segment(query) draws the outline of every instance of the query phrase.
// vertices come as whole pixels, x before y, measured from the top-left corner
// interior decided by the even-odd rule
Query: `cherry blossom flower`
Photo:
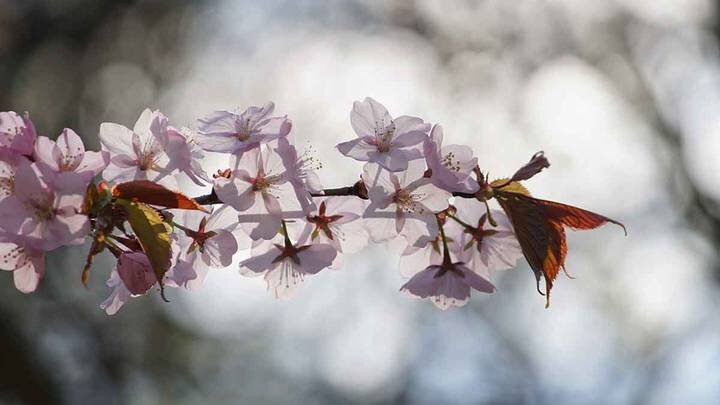
[[[105,151],[98,152],[86,151],[83,143],[80,137],[71,129],[66,127],[55,142],[46,137],[38,137],[34,150],[34,154],[35,160],[39,163],[41,168],[47,168],[58,173],[63,173],[68,172],[77,174],[83,178],[85,182],[89,182],[93,177],[101,172],[109,164],[110,158],[109,152]]]
[[[106,300],[103,301],[100,306],[109,315],[113,315],[132,297],[144,295],[157,285],[157,279],[147,256],[142,252],[134,251],[116,252],[118,257],[116,266],[112,271],[106,285],[112,289],[111,293]],[[177,287],[181,282],[178,276],[171,270],[166,273],[162,283],[166,287]]]
[[[153,271],[149,260],[145,254],[141,252],[134,252],[130,251],[121,253],[118,258],[116,267],[113,270],[106,284],[113,289],[110,296],[99,306],[109,315],[113,315],[128,301],[130,297],[142,295],[149,291],[158,281]]]
[[[401,291],[418,298],[430,298],[434,305],[444,311],[452,306],[461,307],[467,303],[471,294],[471,288],[483,293],[491,293],[495,291],[494,285],[485,278],[472,271],[463,262],[451,262],[450,256],[446,254],[441,264],[434,264],[419,272],[401,287]]]
[[[125,286],[132,295],[142,295],[151,289],[151,287],[157,283],[157,279],[153,271],[148,257],[143,252],[127,252],[121,254],[118,259],[117,270],[120,278]]]
[[[0,150],[5,150],[10,152],[29,156],[32,154],[35,142],[37,136],[35,128],[27,113],[21,116],[12,111],[0,112]]]
[[[264,147],[252,149],[237,158],[233,157],[233,169],[229,178],[221,176],[214,180],[214,190],[221,201],[246,214],[259,214],[263,220],[240,223],[252,239],[270,239],[279,231],[283,211],[300,207],[298,202],[292,184],[288,181],[282,159],[275,151],[265,145]]]
[[[286,136],[291,130],[291,122],[286,116],[270,117],[274,110],[274,105],[271,101],[261,107],[251,106],[242,113],[227,111],[216,111],[209,115],[198,120],[198,131],[197,142],[202,148],[208,151],[238,154],[257,147],[261,144]]]
[[[363,178],[368,188],[368,194],[371,202],[363,214],[371,239],[375,242],[382,242],[401,234],[412,244],[423,246],[437,235],[437,226],[434,214],[447,208],[449,204],[450,193],[432,184],[429,179],[424,177],[425,166],[423,161],[412,161],[405,172],[394,173],[381,170],[375,165],[370,164],[366,165]]]
[[[40,178],[40,172],[35,164],[23,164],[17,168],[14,178],[14,184],[22,184],[22,187],[14,187],[13,194],[0,201],[0,226],[7,232],[23,236],[32,240],[33,247],[44,251],[52,250],[63,245],[81,243],[89,231],[89,222],[87,216],[78,213],[83,200],[83,195],[79,193],[66,193],[62,190],[54,189]]]
[[[422,119],[416,117],[402,116],[393,119],[385,107],[373,99],[368,97],[362,102],[356,101],[350,114],[351,124],[358,138],[338,144],[337,149],[344,155],[360,161],[373,162],[392,172],[405,170],[408,166],[408,162],[422,157],[422,152],[418,146],[427,138],[427,134],[430,129],[430,124],[424,123]]]
[[[210,215],[205,214],[198,211],[182,211],[175,217],[177,232],[173,233],[178,239],[177,247],[173,250],[177,252],[177,261],[173,269],[174,273],[172,277],[178,285],[192,289],[201,285],[210,268],[223,268],[229,266],[232,262],[232,258],[239,248],[238,237],[243,241],[243,248],[250,248],[250,241],[248,237],[234,232],[237,225],[237,216],[235,210],[224,204]]]
[[[489,276],[492,271],[513,268],[517,260],[522,257],[522,251],[516,238],[510,221],[502,211],[496,210],[491,210],[490,214],[498,226],[492,226],[487,219],[487,215],[478,201],[460,199],[454,203],[457,210],[456,216],[471,227],[462,226],[452,221],[454,226],[459,228],[457,242],[452,246],[459,259],[464,262],[472,269],[479,274]]]
[[[37,249],[25,238],[16,236],[4,235],[0,240],[0,270],[12,271],[14,283],[17,289],[24,293],[30,293],[35,291],[45,272],[45,254],[42,250]]]
[[[161,112],[145,109],[132,130],[115,123],[101,123],[99,135],[103,149],[109,151],[111,156],[110,163],[103,173],[103,179],[112,182],[122,182],[134,180],[146,180],[153,181],[173,189],[177,189],[177,184],[168,168],[169,160],[166,151],[169,142],[168,129],[168,120]]]
[[[337,254],[335,248],[328,244],[313,244],[307,245],[293,244],[288,236],[277,236],[275,243],[268,241],[259,241],[252,250],[252,256],[240,263],[240,270],[243,275],[250,276],[263,274],[268,288],[275,298],[285,299],[290,297],[303,282],[306,275],[316,274],[332,264]]]
[[[473,193],[477,191],[479,187],[477,183],[471,176],[472,171],[477,165],[477,159],[473,157],[473,153],[471,149],[464,145],[452,145],[442,146],[443,138],[443,133],[441,125],[435,125],[432,130],[428,139],[424,140],[424,154],[428,169],[431,170],[431,179],[432,183],[439,187],[451,192],[464,192]]]
[[[300,227],[298,239],[299,243],[318,244],[329,244],[340,253],[356,253],[368,245],[368,232],[364,224],[360,213],[364,211],[365,205],[362,199],[334,196],[321,201],[318,208],[306,216],[305,220],[289,224]],[[341,265],[340,256],[339,254],[331,267],[338,269]]]
[[[201,163],[206,155],[197,143],[191,130],[187,128],[183,128],[179,130],[172,127],[167,127],[168,143],[166,146],[166,152],[169,159],[168,165],[165,169],[173,172],[177,171],[183,173],[192,181],[199,186],[203,186],[208,183],[212,182],[202,167]]]

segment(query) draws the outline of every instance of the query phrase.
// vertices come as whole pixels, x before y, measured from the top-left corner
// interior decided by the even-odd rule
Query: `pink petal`
[[[336,147],[340,153],[348,157],[361,161],[370,161],[370,154],[377,151],[377,147],[369,143],[369,138],[357,138],[355,139],[337,144]]]
[[[253,190],[252,184],[242,179],[248,175],[242,171],[236,171],[236,174],[231,179],[227,179],[220,177],[215,180],[214,189],[219,199],[239,211],[245,211],[251,208],[256,202],[259,193]]]
[[[394,207],[385,210],[379,209],[370,204],[363,215],[363,220],[372,241],[377,243],[386,241],[397,236],[396,225],[396,212]]]
[[[267,142],[278,138],[287,136],[290,132],[292,127],[291,121],[286,117],[274,117],[267,120],[262,127],[257,128],[257,133],[251,135],[247,142]]]
[[[452,195],[452,194],[431,184],[427,184],[416,189],[411,193],[416,196],[417,196],[421,204],[430,211],[434,213],[437,213],[446,209],[449,205],[449,199]]]
[[[113,123],[102,123],[100,127],[99,136],[102,146],[113,154],[130,154],[134,155],[132,143],[133,134],[131,130],[121,125]]]
[[[196,256],[194,254],[184,259],[179,259],[173,267],[168,272],[165,277],[164,283],[168,286],[183,287],[187,287],[189,282],[198,278],[198,275],[193,265],[194,260]]]
[[[424,123],[422,119],[416,117],[400,116],[394,120],[395,128],[395,136],[393,137],[392,144],[395,147],[404,147],[413,146],[423,142],[427,137],[428,132],[430,129],[430,124]]]
[[[57,145],[47,137],[41,136],[37,138],[34,150],[34,155],[36,160],[54,171],[59,171],[60,169],[59,165],[62,160],[62,155],[61,151]]]
[[[332,264],[337,254],[337,250],[328,244],[314,244],[303,250],[297,254],[300,264],[300,270],[306,274],[315,274]]]
[[[14,284],[18,290],[24,293],[30,293],[35,291],[40,281],[44,274],[45,268],[44,256],[40,256],[38,257],[34,257],[28,261],[26,265],[14,271],[13,276]]]
[[[147,256],[143,253],[131,252],[133,253],[124,253],[119,256],[117,267],[117,271],[126,288],[134,295],[141,295],[146,293],[157,281]]]
[[[432,265],[416,274],[407,282],[401,287],[401,291],[408,293],[419,298],[425,298],[436,295],[442,281],[434,276],[439,270],[440,266]]]
[[[369,161],[376,163],[385,169],[391,172],[399,172],[407,169],[410,158],[413,154],[401,149],[396,148],[392,148],[387,152],[371,151],[368,155]]]
[[[236,227],[238,220],[237,211],[228,205],[222,205],[215,209],[207,220],[206,230],[227,229],[232,229]]]
[[[444,275],[437,277],[438,285],[437,291],[432,298],[432,302],[440,309],[445,310],[452,306],[460,307],[466,304],[470,296],[470,286],[460,277],[453,272],[448,271]]]
[[[213,231],[217,234],[204,242],[201,258],[205,264],[211,267],[220,268],[229,266],[232,262],[232,258],[238,249],[238,244],[232,233],[226,230],[221,229]]]
[[[115,315],[119,310],[130,297],[130,293],[123,283],[117,271],[113,269],[109,278],[106,284],[113,289],[110,296],[100,304],[101,309],[105,310],[107,315]]]
[[[383,129],[392,124],[392,119],[386,108],[374,99],[367,97],[361,102],[355,100],[350,116],[351,124],[357,135],[361,137],[368,136],[375,136],[376,129]]]
[[[93,152],[95,151],[90,151],[84,153],[83,159],[76,170],[80,173],[85,172],[91,173],[93,177],[103,171],[108,165],[110,161],[110,155],[107,151]]]
[[[65,128],[58,138],[56,144],[61,152],[66,166],[75,168],[82,162],[85,152],[85,147],[80,137],[71,129]],[[62,161],[57,163],[63,163]]]
[[[269,250],[261,254],[257,254],[253,250],[253,256],[239,263],[239,265],[255,273],[262,273],[271,269],[275,266],[274,260],[280,255],[281,251],[272,245],[269,245]]]
[[[295,293],[302,284],[304,280],[303,274],[299,271],[288,261],[284,261],[272,270],[267,272],[264,277],[267,284],[267,288],[273,295],[277,299],[288,299]]]
[[[277,216],[281,216],[282,210],[277,197],[267,192],[262,192],[261,194],[266,209],[269,214]]]
[[[496,289],[494,285],[489,281],[487,279],[472,271],[465,266],[458,266],[464,275],[464,282],[471,287],[478,291],[486,293],[493,293]]]

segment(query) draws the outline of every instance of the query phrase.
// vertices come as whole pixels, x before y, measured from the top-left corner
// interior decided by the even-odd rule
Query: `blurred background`
[[[0,403],[85,404],[309,404],[368,403],[451,404],[514,403],[635,404],[720,404],[720,117],[720,3],[707,0],[614,0],[356,1],[0,0],[0,110],[30,111],[40,133],[54,138],[64,126],[76,129],[90,148],[99,149],[98,126],[106,120],[131,127],[144,107],[160,108],[179,127],[213,110],[276,102],[276,112],[291,115],[297,144],[311,144],[325,165],[319,174],[329,188],[353,183],[362,165],[340,157],[333,145],[354,136],[348,120],[352,102],[370,95],[385,104],[393,115],[409,114],[444,124],[446,142],[472,145],[483,169],[499,176],[511,174],[537,151],[544,149],[553,166],[527,183],[536,196],[578,205],[625,222],[630,236],[613,227],[569,234],[568,269],[577,279],[559,278],[548,311],[526,263],[496,276],[497,294],[474,297],[466,307],[445,312],[397,293],[402,283],[395,258],[379,245],[347,259],[345,268],[312,277],[292,301],[274,301],[261,280],[242,278],[233,267],[211,273],[201,291],[169,291],[170,305],[155,294],[132,300],[115,316],[109,317],[97,306],[110,292],[104,284],[113,263],[109,256],[95,262],[89,291],[80,284],[80,269],[87,247],[60,249],[49,256],[46,277],[37,293],[27,296],[13,289],[11,273],[0,273]],[[188,185],[188,195],[207,192]],[[208,158],[207,170],[223,164]]]

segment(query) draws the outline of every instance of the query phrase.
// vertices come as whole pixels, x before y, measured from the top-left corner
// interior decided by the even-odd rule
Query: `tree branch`
[[[329,188],[317,193],[311,193],[311,197],[347,196],[354,196],[365,200],[369,199],[368,195],[367,188],[362,181],[358,181],[354,185],[350,186],[335,188]],[[201,205],[208,205],[221,204],[222,202],[213,190],[210,194],[205,195],[194,198],[197,203]],[[476,198],[475,193],[456,192],[451,193],[454,197],[467,198]]]

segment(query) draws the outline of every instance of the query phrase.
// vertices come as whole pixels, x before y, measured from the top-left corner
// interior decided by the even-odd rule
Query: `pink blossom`
[[[8,112],[0,112],[0,150],[5,150],[13,153],[31,156],[35,142],[37,136],[35,128],[27,113],[21,116],[14,112],[10,111]]]
[[[241,274],[248,276],[264,274],[268,289],[275,298],[289,298],[303,282],[306,275],[313,275],[330,266],[337,255],[337,251],[330,244],[315,244],[307,245],[293,244],[288,237],[277,236],[275,244],[270,241],[258,242],[252,250],[252,257],[241,262],[240,267]]]
[[[153,271],[148,257],[143,252],[129,252],[127,253],[122,253],[118,259],[117,270],[121,280],[125,286],[132,295],[142,295],[149,291],[152,286],[157,283],[157,279]]]
[[[117,261],[116,266],[112,271],[106,285],[112,289],[110,296],[100,304],[101,309],[105,310],[108,315],[114,315],[130,298],[146,294],[149,291],[157,284],[157,279],[154,273],[149,260],[143,252],[127,251],[119,254]],[[172,285],[169,279],[170,274],[166,274],[164,282],[168,286]]]
[[[14,184],[21,184],[23,187],[14,187],[14,193],[0,201],[0,227],[9,233],[23,236],[33,241],[32,246],[38,249],[48,251],[63,245],[82,243],[89,230],[89,222],[87,216],[79,213],[83,199],[83,194],[65,191],[53,188],[41,179],[39,170],[35,164],[22,164],[16,170],[14,178]]]
[[[109,297],[101,303],[100,307],[105,310],[108,315],[113,315],[128,301],[130,297],[142,295],[148,292],[157,282],[156,278],[148,258],[143,252],[124,252],[119,255],[116,266],[112,271],[109,279],[106,284],[113,289]]]
[[[471,227],[460,226],[451,220],[453,226],[459,229],[453,249],[459,258],[478,274],[489,276],[492,271],[508,269],[514,267],[518,259],[522,257],[522,251],[514,233],[511,223],[505,214],[499,210],[491,210],[491,214],[497,225],[493,227],[489,222],[481,204],[475,200],[460,200],[455,202],[457,210],[456,216]]]
[[[223,268],[229,266],[232,262],[232,258],[239,248],[238,237],[242,238],[243,248],[250,248],[250,240],[244,235],[236,235],[235,230],[237,226],[237,215],[234,209],[224,204],[209,215],[196,211],[181,211],[173,220],[178,223],[175,234],[178,241],[176,249],[177,261],[174,267],[173,279],[178,285],[191,289],[201,285],[210,268]]]
[[[363,179],[368,187],[368,194],[371,202],[368,206],[363,215],[372,240],[376,242],[386,241],[400,234],[407,238],[409,243],[424,246],[427,241],[434,238],[438,230],[434,214],[447,208],[449,204],[450,193],[437,187],[431,183],[429,179],[424,177],[425,166],[423,161],[411,161],[406,171],[395,173],[380,170],[376,165],[368,164],[365,168]]]
[[[201,163],[205,157],[203,150],[199,147],[191,130],[184,128],[178,130],[172,127],[167,127],[168,143],[166,146],[166,152],[169,159],[168,165],[166,169],[172,172],[180,172],[185,174],[191,181],[200,186],[207,184],[212,182],[202,167]]]
[[[464,145],[452,145],[442,146],[443,136],[442,126],[436,124],[432,130],[428,139],[424,140],[424,153],[428,169],[431,170],[431,179],[432,183],[439,187],[451,192],[462,192],[473,193],[477,191],[479,187],[477,183],[471,176],[472,171],[477,165],[477,159],[473,157],[473,153],[471,149]]]
[[[257,147],[261,144],[286,136],[291,130],[291,122],[286,116],[270,117],[274,110],[274,105],[271,101],[260,107],[252,106],[241,113],[226,111],[216,111],[209,115],[198,120],[198,126],[199,132],[197,138],[198,144],[205,150],[216,152],[233,153],[241,153]]]
[[[145,109],[132,130],[115,123],[101,123],[99,135],[103,149],[110,152],[110,163],[103,173],[103,179],[112,182],[122,182],[134,180],[150,180],[174,189],[178,187],[168,168],[169,160],[166,151],[169,142],[168,127],[168,120],[161,112]]]
[[[85,182],[89,182],[93,177],[101,172],[108,165],[110,158],[109,152],[105,151],[98,152],[86,151],[83,143],[80,137],[71,129],[66,127],[55,142],[46,137],[41,136],[37,138],[34,150],[34,154],[35,160],[39,163],[41,168],[47,168],[58,173],[75,173],[82,177]]]
[[[270,239],[279,231],[283,210],[300,208],[294,190],[286,175],[286,171],[281,158],[275,151],[265,145],[261,148],[251,149],[239,157],[233,157],[235,167],[229,178],[219,177],[215,180],[214,189],[220,200],[245,214],[258,214],[264,219],[258,222],[242,223],[241,225],[253,239]]]
[[[414,276],[405,284],[401,287],[401,291],[418,298],[430,298],[435,306],[444,310],[452,306],[460,307],[466,304],[471,294],[471,288],[484,293],[491,293],[495,291],[493,284],[485,278],[472,271],[461,262],[452,262],[447,254],[441,265],[431,265]]]
[[[356,253],[363,249],[368,243],[368,232],[364,224],[360,213],[364,211],[365,207],[364,201],[358,198],[336,196],[327,198],[319,203],[319,207],[310,212],[303,221],[298,221],[292,224],[299,228],[298,239],[301,243],[316,244],[328,244],[341,253]],[[331,267],[338,269],[341,265],[339,254]]]
[[[343,142],[337,145],[338,150],[344,155],[360,161],[373,162],[392,172],[406,170],[409,161],[423,157],[419,146],[427,137],[430,126],[418,117],[402,116],[393,119],[385,107],[373,99],[368,97],[363,102],[356,101],[350,114],[351,124],[358,137],[354,140]]]
[[[35,291],[44,274],[45,268],[45,253],[42,251],[33,247],[33,244],[29,243],[27,239],[15,236],[15,237],[5,235],[0,243],[0,269],[13,272],[14,283],[17,289],[24,293],[30,293]]]

